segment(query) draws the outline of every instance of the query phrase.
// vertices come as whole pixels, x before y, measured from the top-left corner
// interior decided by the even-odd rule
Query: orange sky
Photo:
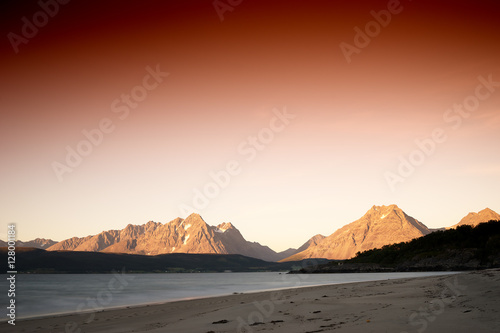
[[[83,236],[152,220],[166,222],[182,214],[181,205],[192,206],[210,225],[231,220],[247,239],[260,242],[278,250],[299,245],[316,233],[328,234],[361,216],[371,205],[396,203],[409,214],[431,227],[452,225],[467,213],[489,207],[499,212],[500,159],[497,151],[500,137],[500,91],[493,90],[456,128],[456,113],[443,117],[447,110],[473,96],[482,76],[500,82],[500,61],[499,24],[500,4],[496,1],[356,1],[245,1],[224,13],[222,22],[211,1],[83,2],[71,1],[58,9],[28,42],[12,46],[12,33],[22,37],[23,17],[33,23],[33,16],[44,19],[37,1],[29,5],[8,1],[0,5],[3,16],[0,26],[4,37],[0,45],[0,103],[1,107],[0,142],[2,186],[0,196],[3,225],[16,221],[21,240],[43,237],[59,240],[76,235]],[[85,137],[81,131],[97,129],[102,119],[110,119],[113,128],[81,163],[59,181],[53,162],[64,164],[68,146],[74,150]],[[386,179],[387,172],[397,174],[401,156],[406,159],[418,148],[414,141],[427,139],[435,129],[442,129],[447,137],[408,178],[391,188]],[[251,162],[237,148],[270,124],[274,108],[284,108],[295,117]],[[123,119],[110,105],[142,84],[148,67],[170,73]],[[239,162],[242,171],[203,208],[193,207],[194,192],[212,181],[209,174],[223,169],[231,159]],[[347,61],[340,47],[342,42],[355,46],[355,27],[362,29],[388,6],[398,13]]]

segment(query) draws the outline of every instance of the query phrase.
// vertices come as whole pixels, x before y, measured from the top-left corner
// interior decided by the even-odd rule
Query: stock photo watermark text
[[[11,320],[8,320],[8,324],[15,325],[16,317],[16,276],[17,272],[16,267],[16,225],[12,223],[8,225],[8,229],[7,233],[8,237],[7,247],[7,265],[8,269],[6,273],[7,273],[8,288],[7,295],[9,299],[7,309],[7,317]]]

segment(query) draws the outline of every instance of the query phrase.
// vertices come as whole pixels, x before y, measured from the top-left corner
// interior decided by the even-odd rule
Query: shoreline
[[[500,280],[500,269],[422,277],[405,278],[299,287],[268,291],[263,291],[175,301],[158,304],[135,305],[86,313],[57,315],[41,318],[27,318],[16,320],[16,327],[4,323],[3,332],[110,332],[256,332],[264,329],[279,332],[319,332],[342,328],[341,332],[355,332],[368,329],[375,331],[414,332],[426,325],[427,332],[441,332],[444,324],[455,326],[462,321],[453,331],[466,331],[473,327],[477,332],[478,324],[485,326],[483,331],[500,331],[500,321],[496,318],[500,309],[500,292],[497,287]],[[428,307],[433,304],[426,316],[421,316],[421,307]],[[426,320],[434,316],[434,321]],[[482,318],[478,321],[470,319]]]
[[[264,289],[258,289],[249,291],[237,292],[230,292],[203,296],[183,297],[167,300],[119,305],[103,308],[98,310],[90,309],[79,311],[74,310],[65,312],[58,312],[42,314],[16,318],[16,321],[21,321],[52,318],[75,315],[82,315],[97,312],[105,312],[125,309],[130,308],[144,307],[160,305],[164,305],[170,303],[211,298],[225,297],[233,295],[240,295],[245,294],[249,295],[257,293],[271,292],[315,287],[339,285],[368,282],[392,280],[411,278],[431,277],[436,276],[450,275],[464,273],[457,271],[433,271],[429,272],[417,272],[424,274],[433,274],[426,276],[400,277],[377,279],[373,279],[360,281],[338,282],[335,283],[329,282],[307,285],[288,286],[284,287]],[[368,272],[364,273],[334,273],[335,275],[350,274],[362,275],[367,274],[386,274],[386,272]],[[330,275],[333,273],[314,273],[314,275]],[[0,319],[0,324],[7,322],[9,319]],[[291,278],[298,273],[292,273],[289,278]],[[393,273],[407,273],[405,272],[390,272]],[[307,276],[309,274],[299,274],[303,276]]]

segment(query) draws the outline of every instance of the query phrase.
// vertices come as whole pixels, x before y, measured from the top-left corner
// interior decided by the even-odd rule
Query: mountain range
[[[16,246],[19,247],[30,247],[42,249],[46,249],[57,243],[57,242],[50,239],[38,238],[35,239],[30,241],[25,242],[21,241],[20,240],[16,241]],[[7,242],[0,240],[0,247],[5,247],[8,245]]]
[[[124,229],[104,231],[98,234],[84,237],[75,237],[58,242],[38,238],[29,242],[17,242],[17,247],[32,247],[44,249],[48,251],[72,251],[118,253],[150,255],[181,253],[238,254],[267,261],[296,261],[309,258],[346,259],[354,257],[356,253],[390,244],[409,241],[426,235],[438,229],[429,229],[422,223],[407,214],[396,205],[374,206],[359,219],[342,227],[327,237],[319,234],[312,237],[296,250],[292,248],[278,253],[256,242],[247,241],[233,224],[227,222],[214,226],[208,225],[199,214],[191,214],[185,219],[177,218],[165,224],[151,221],[141,225],[127,225]],[[452,228],[465,224],[474,225],[491,220],[500,220],[500,215],[487,208],[477,213],[470,213]],[[6,242],[0,241],[0,246],[6,246]]]
[[[246,241],[239,231],[230,223],[223,223],[216,226],[210,226],[197,214],[191,214],[186,219],[178,218],[164,224],[151,221],[142,225],[127,225],[124,229],[104,231],[97,235],[80,238],[74,237],[55,244],[46,249],[50,251],[83,251],[151,255],[174,253],[198,253],[221,254],[239,254],[268,261],[278,261],[295,253],[293,249],[277,253],[268,247],[255,242]]]

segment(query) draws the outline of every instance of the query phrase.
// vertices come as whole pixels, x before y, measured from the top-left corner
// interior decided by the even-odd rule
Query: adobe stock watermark
[[[135,278],[135,276],[127,275],[124,266],[122,272],[112,271],[113,277],[108,281],[107,285],[97,292],[96,297],[88,297],[85,302],[79,303],[76,309],[78,314],[82,316],[89,316],[81,324],[88,324],[95,319],[95,313],[104,309],[104,307],[108,305],[112,302],[114,295],[124,290]],[[65,333],[78,333],[82,332],[80,326],[77,322],[72,321],[65,323]]]
[[[232,177],[239,175],[242,171],[242,163],[234,159],[227,162],[223,170],[209,172],[210,181],[200,188],[193,188],[194,195],[190,205],[182,204],[178,207],[183,217],[195,211],[199,211],[205,209],[209,204],[211,199],[217,198],[221,191],[229,186]],[[257,156],[259,151],[264,150],[274,139],[276,135],[284,130],[297,115],[288,112],[285,106],[282,111],[275,108],[272,111],[274,115],[269,122],[269,126],[263,128],[254,136],[249,136],[237,146],[237,153],[243,157],[246,162],[252,162]]]
[[[27,44],[32,38],[36,37],[40,29],[46,26],[51,18],[55,17],[59,13],[60,5],[67,5],[71,0],[40,0],[38,3],[40,10],[34,13],[30,19],[24,15],[21,19],[22,24],[19,35],[18,33],[10,32],[6,35],[16,55],[19,51],[19,46],[22,44]]]
[[[83,137],[74,147],[66,145],[66,155],[63,162],[53,161],[51,165],[54,172],[59,182],[63,182],[63,175],[73,172],[83,161],[84,157],[89,156],[95,148],[103,143],[105,135],[113,132],[116,127],[112,119],[105,117],[100,120],[95,128],[89,130],[84,128],[81,132]],[[110,107],[112,113],[116,114],[119,120],[125,120],[129,115],[132,109],[136,109],[147,97],[149,93],[158,87],[170,73],[160,71],[160,66],[158,63],[154,69],[148,65],[145,69],[147,74],[142,78],[142,84],[134,86],[128,94],[123,93],[120,97],[113,100]]]
[[[243,1],[244,0],[214,0],[212,4],[221,22],[225,21],[224,20],[224,13],[228,11],[230,12],[234,11],[235,7],[239,6]]]
[[[377,12],[373,10],[369,12],[374,19],[366,23],[363,30],[357,26],[354,27],[355,35],[353,39],[353,45],[342,41],[339,46],[348,64],[352,62],[352,57],[354,54],[358,54],[371,43],[372,39],[377,37],[381,33],[382,29],[387,27],[390,23],[393,16],[399,14],[404,10],[399,0],[389,0],[387,4],[387,9],[384,9]]]
[[[252,328],[253,325],[260,323],[264,323],[265,319],[269,318],[275,311],[275,306],[285,301],[283,290],[278,290],[270,293],[270,297],[268,300],[260,301],[255,301],[251,304],[256,308],[252,311],[244,318],[238,315],[237,320],[238,324],[237,329],[237,333],[251,333],[255,332]],[[291,282],[295,284],[291,288],[296,288],[302,286],[304,281],[305,281],[311,276],[308,274],[283,274],[281,277],[282,281],[287,283]],[[306,269],[312,271],[317,268],[318,264],[316,260],[312,259],[302,261],[301,267],[292,267],[292,270]]]
[[[449,279],[445,283],[446,287],[440,293],[439,297],[430,301],[427,306],[423,306],[409,316],[409,324],[416,328],[416,333],[423,333],[427,329],[428,325],[436,320],[437,316],[441,315],[445,311],[446,307],[453,303],[457,297],[463,295],[463,293],[467,288],[466,286],[458,284],[458,280],[455,275],[453,283]],[[408,333],[410,332],[404,331],[400,333]]]
[[[399,163],[395,172],[391,171],[384,172],[384,178],[393,193],[396,189],[396,185],[402,183],[414,173],[417,167],[422,165],[428,158],[436,152],[438,145],[447,141],[448,137],[446,130],[442,127],[436,127],[432,131],[430,136],[423,139],[415,139],[414,142],[417,147],[406,156],[399,155]],[[455,131],[459,129],[465,119],[466,119],[480,107],[481,102],[487,100],[496,91],[496,87],[500,87],[500,81],[494,81],[491,73],[487,78],[480,76],[476,77],[479,83],[471,94],[465,97],[461,103],[455,103],[443,113],[443,120],[445,124],[450,126]]]

